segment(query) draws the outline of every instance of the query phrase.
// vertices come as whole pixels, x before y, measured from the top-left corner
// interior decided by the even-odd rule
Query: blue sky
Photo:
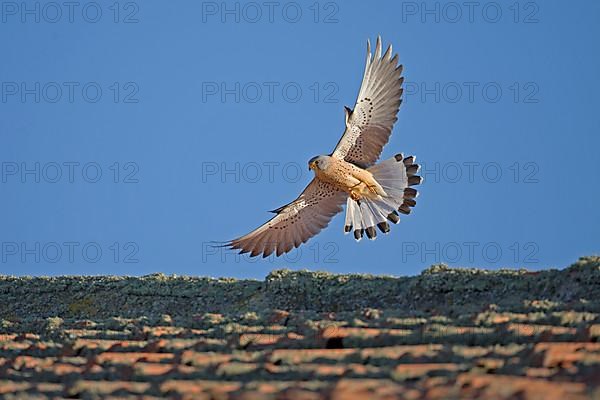
[[[172,7],[161,1],[138,2],[79,2],[69,8],[61,3],[3,2],[1,11],[0,188],[0,273],[22,275],[103,274],[140,275],[159,271],[170,274],[263,278],[271,269],[284,268],[401,275],[415,274],[433,263],[444,262],[454,266],[521,267],[536,269],[559,267],[600,250],[598,197],[600,193],[598,178],[600,59],[597,49],[599,2],[475,2],[470,8],[459,2],[369,2],[348,1],[248,3],[183,1]],[[230,239],[250,231],[271,217],[267,212],[294,199],[311,179],[305,163],[314,155],[330,153],[343,131],[343,105],[353,105],[362,76],[367,38],[375,39],[377,34],[393,46],[405,68],[405,100],[383,159],[400,152],[416,155],[425,178],[416,209],[387,235],[358,243],[342,233],[342,213],[319,236],[286,257],[252,260],[212,249],[207,243]]]

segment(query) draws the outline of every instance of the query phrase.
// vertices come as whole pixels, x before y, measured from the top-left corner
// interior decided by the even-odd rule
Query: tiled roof
[[[283,271],[275,271],[264,281],[216,280],[155,275],[138,278],[98,277],[24,278],[0,277],[0,398],[91,398],[308,399],[445,399],[462,398],[517,399],[600,399],[600,258],[586,257],[567,269],[535,272],[465,270],[436,266],[415,277],[398,278]]]

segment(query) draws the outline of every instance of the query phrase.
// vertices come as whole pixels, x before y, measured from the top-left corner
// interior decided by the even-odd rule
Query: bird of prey
[[[313,170],[316,175],[296,200],[272,211],[276,216],[250,233],[228,242],[224,246],[230,249],[240,250],[239,254],[250,253],[251,257],[260,255],[266,257],[274,253],[278,256],[288,252],[306,242],[328,225],[333,216],[342,211],[342,205],[346,201],[345,233],[353,232],[354,237],[358,242],[366,232],[368,239],[375,239],[377,234],[375,227],[385,234],[390,231],[389,221],[395,224],[399,222],[399,212],[407,215],[416,204],[417,191],[412,187],[421,183],[421,177],[416,174],[419,168],[413,156],[405,157],[401,154],[376,164],[384,146],[388,142],[402,99],[403,88],[402,65],[398,65],[398,54],[392,56],[392,45],[382,54],[381,38],[378,36],[374,56],[370,44],[367,40],[367,54],[364,75],[354,109],[345,107],[345,131],[331,154],[313,157],[308,163],[309,170]]]

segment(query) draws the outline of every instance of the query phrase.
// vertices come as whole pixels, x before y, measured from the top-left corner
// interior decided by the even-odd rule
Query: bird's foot
[[[350,193],[350,197],[354,200],[358,202],[361,198],[360,194],[357,192],[353,190],[351,190]]]

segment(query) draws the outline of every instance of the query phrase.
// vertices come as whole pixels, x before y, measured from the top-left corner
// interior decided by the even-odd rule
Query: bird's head
[[[322,170],[326,169],[329,163],[329,156],[319,155],[321,156],[316,156],[310,159],[308,163],[308,166],[309,170]]]

